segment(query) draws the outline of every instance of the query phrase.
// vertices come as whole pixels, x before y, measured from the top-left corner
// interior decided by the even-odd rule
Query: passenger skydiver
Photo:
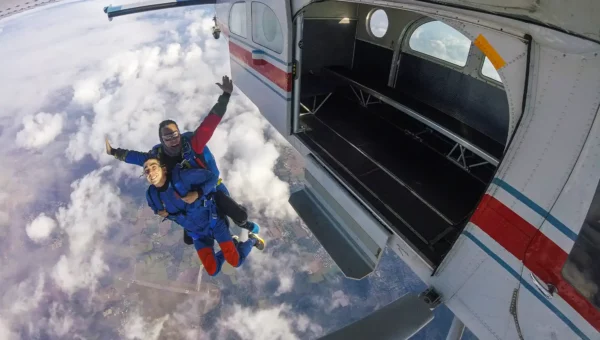
[[[216,103],[197,129],[193,132],[188,132],[181,134],[175,121],[165,120],[159,124],[159,138],[161,143],[153,147],[150,151],[145,153],[126,149],[112,148],[107,138],[106,142],[106,152],[121,161],[142,166],[149,157],[158,157],[166,167],[169,172],[180,162],[185,168],[198,168],[211,170],[218,177],[220,173],[213,156],[206,144],[210,139],[226,111],[228,102],[233,89],[233,82],[225,75],[222,80],[223,84],[216,84],[223,92]],[[224,184],[219,181],[215,200],[221,213],[230,217],[236,225],[256,234],[260,229],[257,223],[249,221],[246,209],[233,200]],[[193,244],[192,240],[184,230],[184,243]],[[184,200],[189,199],[184,196]]]
[[[150,157],[144,163],[144,173],[150,185],[147,190],[146,197],[148,204],[156,214],[171,220],[183,227],[192,239],[198,255],[207,273],[212,276],[218,274],[225,260],[234,267],[239,267],[254,247],[262,251],[265,247],[265,241],[253,233],[248,233],[248,240],[240,242],[231,235],[227,220],[219,215],[218,208],[214,200],[215,188],[219,177],[209,170],[201,169],[184,169],[178,164],[169,172],[158,158]],[[219,244],[221,250],[215,255],[214,246],[215,239]],[[189,198],[184,201],[184,197]]]

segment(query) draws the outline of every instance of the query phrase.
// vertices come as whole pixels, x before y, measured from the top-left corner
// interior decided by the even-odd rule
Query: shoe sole
[[[258,249],[262,251],[263,250],[264,250],[266,246],[266,242],[261,238],[258,235],[254,234],[253,235],[253,239],[254,237],[257,241],[255,245],[254,246]]]

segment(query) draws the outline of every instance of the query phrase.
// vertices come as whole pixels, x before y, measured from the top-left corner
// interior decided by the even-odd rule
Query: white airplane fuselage
[[[270,123],[305,157],[307,184],[304,193],[292,195],[291,203],[347,276],[359,279],[374,269],[384,247],[390,246],[426,284],[436,290],[453,313],[480,339],[599,339],[600,311],[596,304],[597,288],[591,262],[573,264],[572,253],[584,227],[600,178],[600,122],[597,118],[600,99],[600,29],[590,15],[599,11],[599,4],[571,4],[569,9],[522,0],[511,2],[511,7],[499,7],[488,1],[430,3],[425,1],[364,1],[328,2],[262,0],[258,1],[217,1],[217,23],[229,45],[232,75],[241,91],[254,103]],[[359,141],[348,126],[334,109],[352,108],[349,97],[361,115],[398,112],[384,118],[397,127],[399,117],[409,124],[400,128],[415,141],[440,140],[455,148],[414,152],[394,171],[394,151],[401,157],[404,144],[376,153],[364,145],[375,145],[376,134],[361,136],[373,139]],[[471,41],[464,65],[457,65],[417,51],[410,38],[420,26],[433,21],[445,23]],[[429,164],[453,164],[473,177],[479,165],[490,170],[469,187],[469,199],[456,193],[451,181],[443,181],[457,170],[411,171],[411,164]],[[407,190],[405,195],[386,185],[403,200],[386,197],[386,190],[375,187],[380,179],[366,177],[368,172],[352,168],[360,159]],[[388,18],[387,32],[380,38],[368,22],[377,9],[384,9]],[[493,65],[501,80],[497,81],[482,74],[484,59]],[[452,123],[437,119],[441,113],[449,113],[464,129],[453,129]],[[437,220],[445,228],[429,237]],[[335,83],[323,90],[317,87],[335,78]],[[356,153],[354,164],[342,156]],[[432,213],[414,216],[418,209]],[[326,217],[310,219],[318,211]],[[437,190],[424,188],[438,182]],[[489,145],[500,145],[499,152]]]

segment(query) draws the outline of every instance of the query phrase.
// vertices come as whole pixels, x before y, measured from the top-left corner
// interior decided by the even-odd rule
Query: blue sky
[[[163,310],[139,301],[128,308],[119,327],[110,328],[103,316],[110,308],[100,297],[107,292],[102,282],[114,278],[115,254],[123,251],[121,244],[132,238],[130,217],[143,201],[144,182],[138,168],[116,161],[104,153],[104,136],[108,136],[115,147],[146,150],[157,143],[157,123],[166,118],[176,119],[183,131],[195,128],[221,93],[215,85],[230,70],[226,39],[214,40],[211,35],[212,8],[179,9],[121,17],[109,22],[102,11],[105,1],[64,1],[0,20],[0,75],[0,158],[6,161],[0,174],[0,287],[3,293],[0,311],[0,339],[78,336],[100,333],[108,337],[155,339],[162,335],[185,339],[219,338],[235,332],[242,339],[275,338],[285,339],[314,338],[362,316],[423,285],[392,253],[386,251],[385,264],[368,280],[355,282],[336,276],[314,296],[301,302],[293,301],[301,277],[308,275],[307,256],[326,256],[322,248],[310,254],[303,245],[274,243],[267,253],[254,253],[241,270],[244,274],[240,284],[262,294],[271,293],[271,302],[264,306],[247,305],[238,298],[238,288],[223,287],[223,301],[231,301],[213,316],[216,328],[188,327],[198,322],[189,311],[212,298],[207,293]],[[232,195],[251,210],[251,215],[267,227],[277,223],[301,223],[287,202],[290,186],[276,175],[277,164],[297,164],[299,159],[245,96],[236,89],[225,117],[209,144]],[[424,338],[442,338],[450,316],[448,310],[439,312],[443,319],[420,336]],[[332,318],[317,319],[314,312],[322,311]],[[157,309],[162,315],[148,317],[148,309]]]

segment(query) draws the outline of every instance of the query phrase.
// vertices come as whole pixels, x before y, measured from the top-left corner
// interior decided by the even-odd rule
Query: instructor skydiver
[[[226,111],[230,96],[233,91],[233,83],[227,76],[223,76],[221,84],[216,84],[223,92],[216,103],[197,129],[193,132],[188,132],[181,134],[175,121],[165,120],[159,124],[159,138],[161,143],[156,145],[150,151],[145,153],[126,149],[112,148],[107,138],[106,142],[106,152],[121,161],[142,166],[149,157],[158,157],[170,172],[178,163],[187,168],[197,168],[210,170],[218,177],[220,173],[213,156],[206,144],[210,139]],[[227,189],[223,183],[218,183],[215,199],[221,213],[230,217],[237,225],[254,233],[259,233],[260,227],[254,222],[248,221],[248,215],[246,209],[231,198]],[[184,242],[192,245],[192,240],[184,231]],[[184,201],[189,199],[183,196]]]
[[[147,202],[156,214],[174,221],[185,229],[192,240],[198,255],[207,273],[212,276],[218,274],[224,261],[226,261],[234,267],[240,267],[254,246],[261,251],[265,246],[264,240],[254,233],[249,233],[248,240],[243,242],[235,241],[230,232],[227,220],[219,215],[217,206],[213,198],[218,178],[215,174],[208,170],[200,169],[184,169],[177,164],[169,173],[159,159],[150,156],[143,165],[146,178],[150,184],[146,193]],[[214,248],[215,239],[219,244],[221,250],[215,255]],[[187,197],[192,202],[184,201],[183,197]]]

